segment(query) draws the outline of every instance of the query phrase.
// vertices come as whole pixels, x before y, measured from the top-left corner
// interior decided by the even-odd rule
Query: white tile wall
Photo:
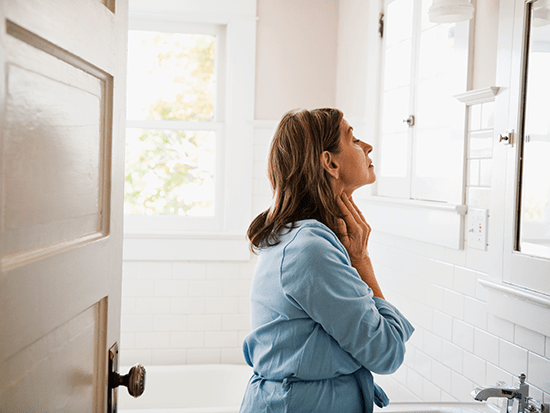
[[[527,372],[532,396],[550,403],[550,338],[513,324],[487,313],[484,289],[476,282],[481,278],[486,278],[491,268],[486,251],[467,248],[458,251],[396,236],[374,232],[371,237],[370,248],[378,278],[389,301],[397,305],[414,323],[416,331],[409,343],[405,363],[394,375],[377,377],[392,400],[471,401],[470,392],[474,387],[504,381],[512,385],[518,372]],[[255,261],[246,262],[124,262],[121,352],[121,364],[244,363],[241,344],[249,329],[249,291]],[[468,205],[489,208],[492,147],[492,109],[490,104],[471,106],[471,143],[467,168],[475,168],[467,183]],[[264,163],[275,122],[256,126],[255,147],[253,212],[257,214],[269,206],[270,194]]]
[[[373,232],[369,248],[379,281],[387,297],[410,318],[417,329],[406,350],[412,355],[406,357],[404,365],[393,376],[378,376],[376,380],[384,386],[391,400],[413,400],[472,401],[470,393],[476,386],[495,384],[498,380],[516,385],[518,373],[526,372],[531,396],[541,401],[550,402],[550,338],[506,321],[488,313],[484,289],[477,281],[486,277],[492,268],[487,252],[466,247],[458,251]],[[470,107],[470,123],[468,161],[467,202],[469,206],[490,209],[494,105],[490,102]],[[395,261],[406,263],[406,268]],[[443,303],[441,303],[441,288],[443,292]]]

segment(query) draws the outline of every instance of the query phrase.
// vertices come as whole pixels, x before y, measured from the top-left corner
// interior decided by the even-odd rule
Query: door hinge
[[[379,22],[379,30],[378,28],[380,38],[383,38],[384,32],[384,13],[380,13]]]

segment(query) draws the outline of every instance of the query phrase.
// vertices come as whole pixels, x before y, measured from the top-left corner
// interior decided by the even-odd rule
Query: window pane
[[[186,216],[214,216],[215,176],[215,156],[216,136],[213,131],[177,131],[128,128],[126,135],[126,171],[125,194],[125,214],[146,215],[157,215],[170,214]]]
[[[542,257],[550,258],[550,116],[550,104],[548,98],[550,94],[550,48],[547,41],[550,36],[550,25],[539,26],[538,15],[546,16],[550,10],[550,6],[541,7],[537,8],[535,3],[533,25],[531,29],[531,43],[529,47],[525,117],[521,189],[521,203],[519,245],[519,250],[525,253]]]
[[[128,87],[127,120],[173,120],[196,121],[214,120],[215,75],[214,77],[215,36],[207,35],[130,30],[128,44]]]

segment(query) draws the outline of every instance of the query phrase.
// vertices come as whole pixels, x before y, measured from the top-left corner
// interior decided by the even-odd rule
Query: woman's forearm
[[[373,296],[385,299],[381,289],[376,278],[370,257],[366,256],[358,262],[352,262],[352,266],[356,269],[360,276],[363,281],[370,287],[373,292]]]

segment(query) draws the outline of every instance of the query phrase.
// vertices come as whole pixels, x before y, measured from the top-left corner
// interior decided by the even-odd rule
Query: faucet
[[[491,397],[498,397],[508,399],[505,411],[509,413],[532,413],[530,412],[546,413],[550,412],[548,404],[540,404],[533,401],[529,396],[529,385],[525,383],[526,375],[523,373],[518,376],[521,384],[517,387],[510,387],[502,382],[497,382],[497,385],[493,387],[491,386],[483,387],[475,389],[471,394],[476,401],[485,401]],[[517,411],[511,412],[515,398],[518,400],[518,404]]]

